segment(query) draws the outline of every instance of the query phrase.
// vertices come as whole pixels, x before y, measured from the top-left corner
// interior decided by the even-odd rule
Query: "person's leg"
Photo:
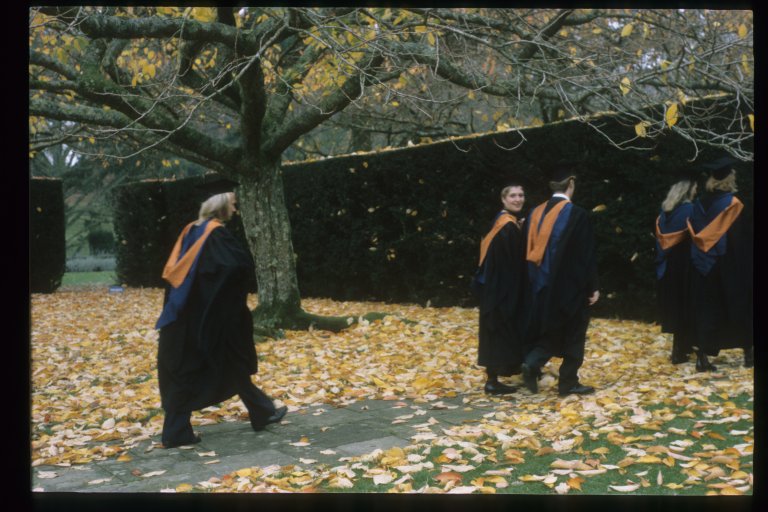
[[[743,347],[744,355],[744,367],[750,368],[754,366],[754,357],[753,346]]]
[[[578,372],[583,363],[585,346],[586,334],[589,322],[589,311],[585,308],[580,311],[571,319],[567,322],[564,334],[565,340],[565,350],[563,356],[563,361],[559,369],[558,389],[561,394],[574,390],[584,392],[591,391],[585,386],[580,386]]]
[[[524,383],[527,389],[533,393],[538,392],[538,379],[541,374],[540,368],[552,357],[551,352],[540,343],[536,342],[525,357],[521,369]]]
[[[200,437],[195,434],[190,423],[191,412],[181,412],[165,411],[164,421],[162,435],[162,443],[167,448],[196,443],[200,441]]]
[[[270,418],[275,415],[277,409],[271,399],[259,388],[253,384],[249,377],[241,382],[238,388],[238,395],[248,411],[251,425],[256,430],[262,430],[266,424],[270,423]]]

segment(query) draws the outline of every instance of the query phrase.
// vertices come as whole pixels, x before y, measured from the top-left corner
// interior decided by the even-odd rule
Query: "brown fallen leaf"
[[[586,480],[580,477],[574,477],[569,479],[566,482],[568,486],[574,489],[581,490],[581,484]]]
[[[445,472],[438,474],[433,478],[443,484],[450,482],[461,483],[462,479],[462,474],[452,471]]]

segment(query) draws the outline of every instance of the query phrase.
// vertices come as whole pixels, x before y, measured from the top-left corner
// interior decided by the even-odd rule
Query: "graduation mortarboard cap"
[[[204,175],[202,181],[195,186],[207,198],[219,194],[229,192],[233,192],[235,187],[239,186],[239,183],[214,173]]]
[[[712,176],[714,179],[721,180],[728,176],[733,168],[733,165],[739,161],[729,155],[725,155],[702,165],[702,169]]]

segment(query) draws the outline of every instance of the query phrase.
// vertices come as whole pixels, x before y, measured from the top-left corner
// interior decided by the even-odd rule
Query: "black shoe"
[[[538,393],[538,388],[537,377],[539,373],[538,369],[534,369],[525,363],[521,364],[521,369],[523,377],[523,381],[526,388],[532,393]]]
[[[191,440],[182,442],[172,442],[168,444],[163,443],[163,448],[168,449],[177,447],[182,446],[186,446],[199,443],[202,441],[201,435],[199,433],[195,433],[194,437]]]
[[[754,354],[753,347],[748,348],[750,349],[745,349],[744,352],[744,367],[748,368],[752,368],[754,365]]]
[[[679,364],[687,362],[689,358],[688,354],[684,354],[674,351],[673,351],[671,356],[671,360],[672,364]]]
[[[707,356],[701,353],[697,353],[697,358],[695,367],[697,371],[702,372],[707,371],[711,372],[716,371],[716,367],[709,362]]]
[[[484,393],[491,395],[499,395],[510,394],[514,393],[517,389],[516,387],[507,385],[499,382],[486,382],[484,389]]]
[[[594,393],[595,389],[593,387],[580,384],[578,384],[565,391],[559,391],[560,396],[566,396],[570,394],[579,394],[581,395]]]
[[[256,431],[260,431],[264,429],[267,425],[281,421],[287,412],[287,406],[282,406],[277,408],[274,414],[265,419],[262,423],[252,423],[252,428]]]

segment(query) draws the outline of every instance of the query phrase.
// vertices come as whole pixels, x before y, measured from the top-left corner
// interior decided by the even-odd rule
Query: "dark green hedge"
[[[550,165],[569,161],[578,173],[574,202],[590,211],[596,234],[602,298],[593,310],[595,315],[653,320],[656,316],[653,224],[668,188],[675,180],[673,173],[683,167],[701,164],[714,154],[702,147],[694,165],[686,161],[693,156],[692,144],[673,134],[661,140],[634,140],[632,145],[645,150],[621,150],[609,144],[603,135],[575,120],[515,132],[499,133],[377,153],[353,155],[283,166],[301,296],[328,297],[340,300],[374,300],[472,306],[468,285],[477,263],[480,241],[500,207],[499,191],[512,176],[525,181],[527,197],[526,211],[550,196],[543,173]],[[195,178],[171,182],[125,186],[126,198],[114,213],[125,225],[118,229],[118,273],[128,285],[158,286],[163,265],[181,227],[195,217],[201,199],[194,193]],[[607,115],[598,121],[602,132],[617,141],[635,138],[632,125]],[[752,166],[738,164],[740,195],[747,208],[744,214],[752,218]],[[243,233],[238,217],[232,228]],[[591,212],[598,205],[606,206],[601,211]]]
[[[175,181],[147,180],[117,187],[113,197],[114,213],[114,224],[116,236],[116,271],[120,282],[128,286],[145,287],[163,287],[162,270],[177,238],[184,226],[197,218],[201,202],[207,198],[206,192],[197,188],[204,178],[193,177]],[[227,227],[246,244],[241,218],[236,215]],[[250,280],[250,290],[256,291],[255,274]]]
[[[89,231],[87,238],[89,249],[91,255],[108,254],[113,254],[115,250],[115,245],[114,236],[111,231],[101,230]]]
[[[167,224],[162,182],[157,180],[149,180],[118,187],[113,197],[113,218],[116,241],[116,271],[119,282],[126,285],[138,287],[162,287],[162,270],[170,250],[166,251],[165,228]]]
[[[66,249],[63,189],[61,180],[48,178],[30,178],[30,235],[29,239],[30,263],[30,290],[34,293],[50,293],[56,290],[61,284],[66,265]]]

